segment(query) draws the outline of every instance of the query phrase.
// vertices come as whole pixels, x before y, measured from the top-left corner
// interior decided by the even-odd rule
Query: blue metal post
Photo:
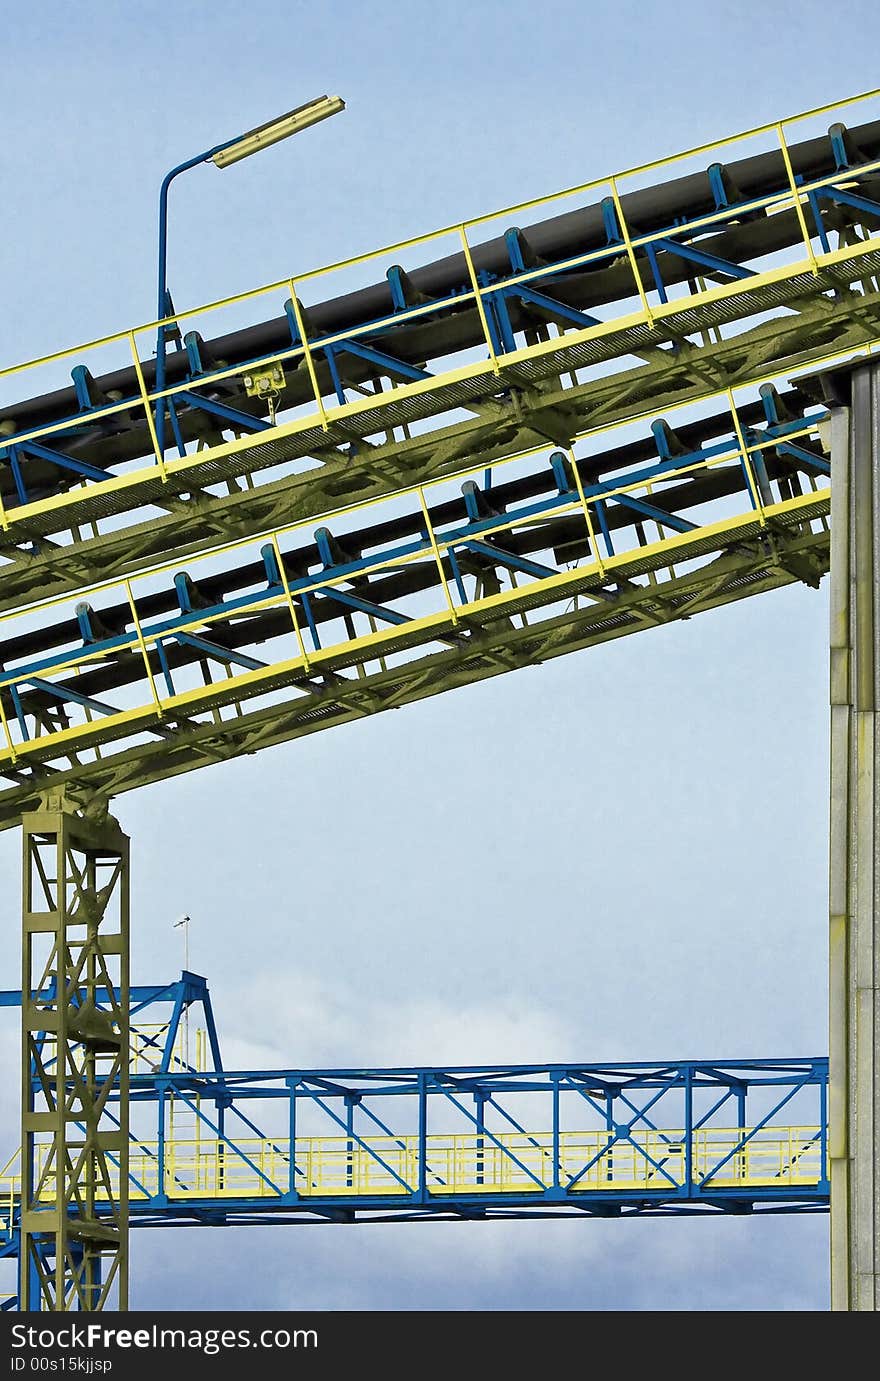
[[[157,1173],[158,1177],[157,1190],[157,1198],[162,1204],[167,1203],[165,1189],[165,1106],[167,1087],[164,1081],[158,1081],[156,1086],[158,1106],[157,1111]]]
[[[685,1197],[689,1199],[692,1197],[694,1181],[693,1130],[693,1068],[689,1065],[685,1069],[684,1078],[685,1114],[684,1119],[685,1141]]]
[[[827,1081],[823,1079],[819,1084],[820,1112],[820,1186],[826,1190],[829,1186],[828,1139],[828,1094]]]
[[[289,1155],[288,1184],[288,1193],[295,1198],[297,1193],[295,1180],[296,1170],[296,1089],[299,1081],[288,1077],[286,1084],[289,1095],[288,1120]]]
[[[418,1075],[418,1195],[420,1202],[426,1203],[427,1197],[427,1075],[421,1071]]]
[[[346,1130],[347,1134],[346,1159],[347,1166],[346,1177],[346,1184],[350,1189],[353,1185],[353,1156],[354,1152],[353,1127],[355,1099],[350,1095],[346,1095],[345,1101],[346,1107]]]
[[[476,1146],[476,1170],[475,1183],[481,1186],[484,1182],[484,1165],[485,1135],[484,1108],[487,1095],[478,1089],[474,1094],[477,1129]]]
[[[560,1073],[554,1070],[551,1074],[552,1086],[552,1186],[554,1196],[558,1196],[561,1189],[561,1167],[560,1163],[561,1149],[560,1124]]]
[[[742,1141],[746,1127],[746,1089],[740,1088],[737,1092],[737,1111],[739,1140]],[[741,1177],[745,1179],[746,1152],[744,1148],[737,1158],[737,1167]]]

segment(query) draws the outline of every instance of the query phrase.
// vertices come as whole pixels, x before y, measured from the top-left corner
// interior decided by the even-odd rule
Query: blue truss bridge
[[[548,1217],[637,1216],[823,1212],[828,1206],[826,1124],[827,1058],[804,1059],[313,1070],[225,1071],[206,979],[185,971],[174,984],[133,990],[128,1192],[132,1226],[168,1226]],[[0,1169],[0,1209],[6,1253],[16,1253],[20,1169],[16,1153]],[[47,1169],[51,1138],[36,1147],[37,1178]],[[40,1192],[50,1213],[56,1189],[50,1168]],[[184,1047],[184,1016],[196,1022],[189,1060]],[[13,1006],[20,995],[7,992],[2,1001]],[[118,1174],[111,1189],[118,1202]]]

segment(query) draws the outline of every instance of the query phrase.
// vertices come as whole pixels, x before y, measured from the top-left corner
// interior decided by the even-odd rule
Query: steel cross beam
[[[23,818],[22,1003],[22,1126],[23,1170],[19,1296],[25,1309],[57,1311],[127,1309],[128,1263],[128,1094],[129,1060],[128,839],[107,811],[85,815],[69,797],[57,790],[46,795],[37,810]],[[107,1107],[112,1093],[116,1107],[112,1118]]]

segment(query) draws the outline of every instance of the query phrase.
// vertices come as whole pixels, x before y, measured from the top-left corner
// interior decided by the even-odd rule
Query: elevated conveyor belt
[[[216,548],[180,567],[174,563],[0,616],[0,770],[8,784],[0,793],[0,825],[11,826],[42,790],[47,776],[109,794],[433,694],[799,580],[816,586],[828,566],[828,477],[824,412],[801,386],[779,383],[705,400],[697,418],[691,410],[587,435],[571,449],[538,448],[528,454],[327,515],[320,525],[296,525]]]
[[[0,375],[0,556],[7,601],[38,588],[47,594],[287,522],[547,443],[566,447],[587,428],[655,410],[869,343],[880,336],[880,122],[867,118],[877,102],[865,97],[450,229],[169,319],[167,334],[178,341],[158,391],[150,355],[156,323],[7,370]],[[30,386],[73,372],[74,385],[21,399]],[[251,321],[219,335],[213,323],[227,317]],[[354,290],[322,298],[321,292],[353,282]],[[276,315],[256,326],[252,317],[272,307]]]

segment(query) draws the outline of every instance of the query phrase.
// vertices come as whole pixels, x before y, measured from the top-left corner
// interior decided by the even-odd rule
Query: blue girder
[[[132,1225],[171,1226],[181,1224],[374,1220],[377,1215],[415,1222],[426,1217],[705,1216],[708,1213],[803,1213],[827,1210],[827,1058],[228,1071],[224,1068],[206,979],[185,971],[176,982],[130,990],[136,1028],[145,1017],[153,1024],[157,1006],[171,1007],[165,1030],[152,1037],[157,1057],[152,1071],[131,1073],[132,1149],[147,1157],[151,1174],[132,1177]],[[327,1131],[385,1180],[381,1192],[357,1189],[350,1177],[342,1200],[309,1182],[306,1166],[286,1149],[298,1142],[301,1113],[308,1108],[310,1132],[323,1121]],[[222,1143],[225,1174],[250,1175],[255,1192],[230,1194],[224,1180],[215,1194],[194,1194],[184,1160],[165,1167],[170,1102],[199,1122],[201,1144]],[[448,1182],[440,1160],[435,1128],[467,1133],[476,1161],[469,1189]],[[184,1063],[175,1048],[185,1011],[200,1006],[213,1067],[205,1072]],[[595,1129],[576,1161],[562,1152],[573,1127]],[[738,1171],[755,1148],[762,1167],[751,1179]],[[518,1182],[501,1187],[487,1177],[504,1164]],[[0,1250],[16,1250],[17,1223],[0,1236]],[[762,1138],[778,1134],[770,1159],[760,1160]],[[0,992],[0,1008],[20,1005],[20,993]],[[259,1159],[251,1143],[257,1137],[274,1159]],[[799,1173],[799,1162],[809,1156],[815,1172]]]

